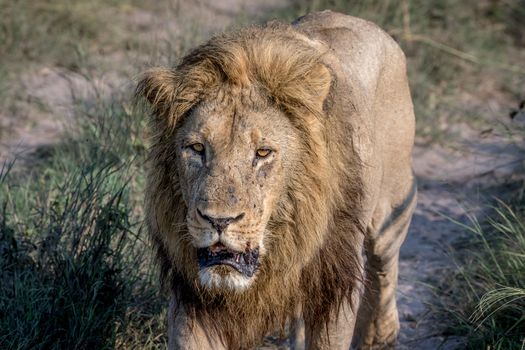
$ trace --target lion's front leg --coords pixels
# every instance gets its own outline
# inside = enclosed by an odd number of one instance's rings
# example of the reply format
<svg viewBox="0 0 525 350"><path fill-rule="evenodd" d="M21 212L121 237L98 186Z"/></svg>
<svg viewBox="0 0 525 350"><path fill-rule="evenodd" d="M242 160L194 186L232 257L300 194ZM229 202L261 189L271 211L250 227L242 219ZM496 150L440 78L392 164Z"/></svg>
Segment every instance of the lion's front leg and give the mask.
<svg viewBox="0 0 525 350"><path fill-rule="evenodd" d="M170 300L168 312L168 350L177 350L182 349L187 350L216 349L226 349L221 342L204 329L199 321L187 313L183 305L177 302L177 298L174 294Z"/></svg>
<svg viewBox="0 0 525 350"><path fill-rule="evenodd" d="M337 315L334 315L327 326L318 324L312 325L306 324L306 349L310 350L317 349L344 350L348 350L351 344L354 331L355 319L356 319L349 302L345 302L341 307ZM356 297L359 292L357 287L355 291ZM353 299L357 301L357 297Z"/></svg>
<svg viewBox="0 0 525 350"><path fill-rule="evenodd" d="M416 204L417 190L414 182L401 204L393 206L386 201L376 209L377 220L375 225L369 227L370 235L367 247L367 257L366 270L368 282L363 302L359 310L356 330L359 340L357 344L359 349L391 349L395 344L400 327L396 301L396 292L398 276L398 264L400 247L406 236L408 229Z"/></svg>

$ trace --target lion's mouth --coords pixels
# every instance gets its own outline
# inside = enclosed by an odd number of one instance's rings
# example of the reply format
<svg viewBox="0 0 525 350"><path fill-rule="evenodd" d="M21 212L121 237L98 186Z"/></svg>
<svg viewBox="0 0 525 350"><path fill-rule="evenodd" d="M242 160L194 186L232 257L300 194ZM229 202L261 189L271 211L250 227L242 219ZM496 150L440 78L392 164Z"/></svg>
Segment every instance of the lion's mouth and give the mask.
<svg viewBox="0 0 525 350"><path fill-rule="evenodd" d="M239 272L251 278L259 266L259 248L247 251L243 253L230 250L220 243L219 243L211 247L198 249L197 254L199 265L201 269L217 265L227 265L232 267Z"/></svg>

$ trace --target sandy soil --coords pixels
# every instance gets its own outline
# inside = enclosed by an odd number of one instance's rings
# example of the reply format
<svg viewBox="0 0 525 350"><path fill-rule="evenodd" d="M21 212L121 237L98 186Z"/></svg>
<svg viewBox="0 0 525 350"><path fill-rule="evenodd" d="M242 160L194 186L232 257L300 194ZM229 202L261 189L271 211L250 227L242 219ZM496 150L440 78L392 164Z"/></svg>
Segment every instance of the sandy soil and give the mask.
<svg viewBox="0 0 525 350"><path fill-rule="evenodd" d="M495 135L482 135L467 129L457 151L434 144L416 146L414 153L414 167L419 186L419 203L406 241L401 250L398 301L402 325L398 349L435 349L442 345L444 349L453 349L461 345L461 338L446 339L438 333L429 305L434 295L429 284L444 283L440 278L445 270L453 265L447 249L462 231L445 216L461 221L466 221L466 212L482 215L481 208L490 199L489 195L499 195L504 189L505 179L511 178L515 167L521 165L519 150ZM89 80L80 75L52 67L41 67L20 78L29 102L23 108L31 123L17 123L15 115L0 116L2 127L8 131L0 142L0 160L9 158L18 153L28 154L38 148L57 142L66 125L74 115L75 102L79 99L85 102L99 95L130 88L129 76L113 76L106 74ZM176 2L179 12L185 13L184 20L175 21L168 18L159 18L147 12L137 12L130 15L130 20L142 30L141 35L146 40L151 37L167 39L177 37L189 29L195 31L203 38L238 22L240 17L246 19L284 7L287 2L276 0L265 1L264 5L247 0L226 0L218 2L200 0L194 3L187 1ZM284 346L270 344L266 349Z"/></svg>

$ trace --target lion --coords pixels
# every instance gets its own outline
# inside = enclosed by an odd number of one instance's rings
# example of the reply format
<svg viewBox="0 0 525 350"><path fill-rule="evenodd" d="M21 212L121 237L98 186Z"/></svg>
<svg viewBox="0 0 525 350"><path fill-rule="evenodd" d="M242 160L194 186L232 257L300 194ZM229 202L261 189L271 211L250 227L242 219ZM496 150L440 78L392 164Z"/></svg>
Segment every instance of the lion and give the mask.
<svg viewBox="0 0 525 350"><path fill-rule="evenodd" d="M156 253L163 283L171 295L168 317L169 349L242 349L256 347L270 332L286 333L291 327L296 348L337 349L380 347L394 344L399 327L395 295L397 281L399 249L405 237L416 202L416 187L411 167L411 152L414 140L415 119L407 79L404 54L392 38L375 25L364 20L328 11L303 16L290 25L272 22L264 26L253 26L216 36L187 54L175 68L154 68L145 72L138 84L136 93L150 104L152 130L145 201L146 222Z"/></svg>

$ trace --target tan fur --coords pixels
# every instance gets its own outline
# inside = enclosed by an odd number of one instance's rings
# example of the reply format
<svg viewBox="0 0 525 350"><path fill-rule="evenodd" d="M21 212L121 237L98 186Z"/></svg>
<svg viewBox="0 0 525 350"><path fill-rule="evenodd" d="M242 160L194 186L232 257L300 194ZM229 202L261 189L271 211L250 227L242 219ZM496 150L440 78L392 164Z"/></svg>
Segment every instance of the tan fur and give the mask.
<svg viewBox="0 0 525 350"><path fill-rule="evenodd" d="M173 294L170 318L170 348L196 348L224 346L233 349L254 347L269 331L284 330L299 310L305 321L307 348L348 348L358 309L373 308L357 320L362 347L393 341L398 328L395 300L391 300L397 277L397 253L405 235L415 200L410 155L413 139L414 119L407 83L403 56L396 44L378 28L364 21L331 12L323 12L306 16L293 26L278 24L250 28L216 37L189 53L176 68L153 69L145 73L136 91L152 105L152 140L146 200L146 220L157 254L165 284ZM261 245L261 266L246 289L205 287L200 282L195 247L207 245L215 235L195 213L198 208L234 216L242 211L243 219L220 236L229 247L242 250ZM262 140L266 134L274 140L277 150L271 160L245 161L253 139ZM184 140L197 132L213 152L198 160L186 150ZM376 274L389 273L394 264L396 269L384 290L374 284ZM214 269L217 276L235 275L226 266ZM370 292L364 276L377 290ZM396 210L401 212L402 221L393 216ZM362 289L366 300L360 303Z"/></svg>

